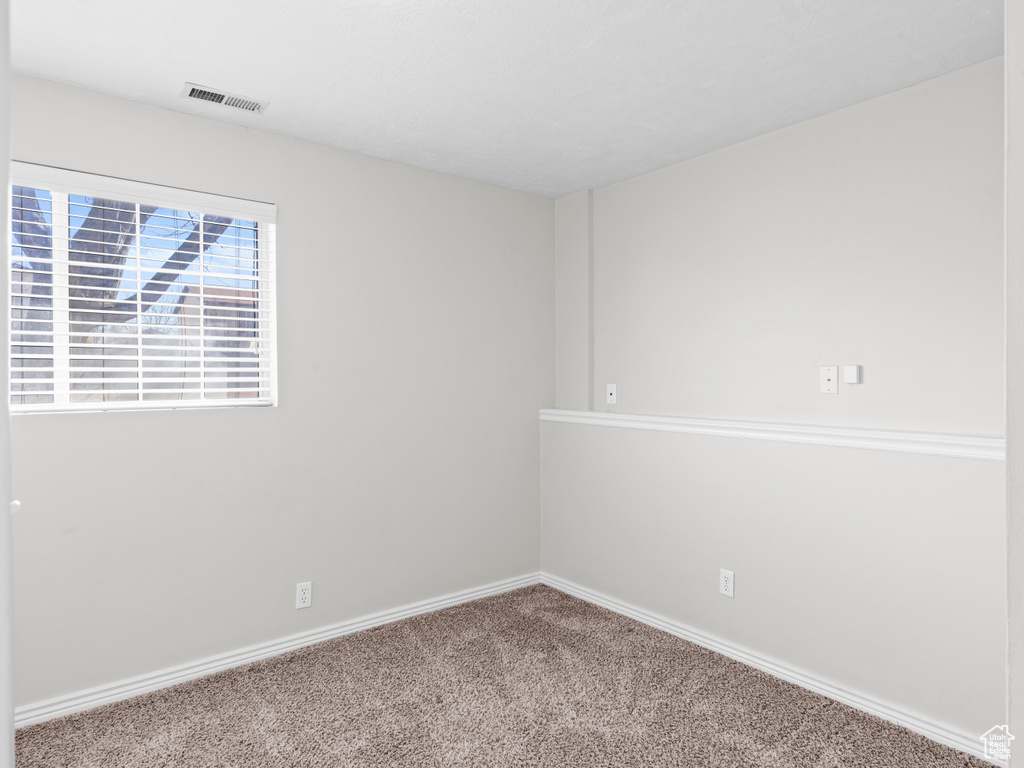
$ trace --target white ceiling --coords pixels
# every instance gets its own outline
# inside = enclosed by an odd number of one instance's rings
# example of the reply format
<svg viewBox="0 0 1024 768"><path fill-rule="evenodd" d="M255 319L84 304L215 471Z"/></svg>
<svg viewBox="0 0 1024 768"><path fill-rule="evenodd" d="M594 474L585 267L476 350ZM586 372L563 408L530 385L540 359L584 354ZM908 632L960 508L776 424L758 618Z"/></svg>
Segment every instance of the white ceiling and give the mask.
<svg viewBox="0 0 1024 768"><path fill-rule="evenodd" d="M1002 0L241 0L12 0L12 61L15 71L366 154L552 197L607 184L832 111L1002 54ZM262 116L184 99L181 95L185 80L264 100L271 104Z"/></svg>

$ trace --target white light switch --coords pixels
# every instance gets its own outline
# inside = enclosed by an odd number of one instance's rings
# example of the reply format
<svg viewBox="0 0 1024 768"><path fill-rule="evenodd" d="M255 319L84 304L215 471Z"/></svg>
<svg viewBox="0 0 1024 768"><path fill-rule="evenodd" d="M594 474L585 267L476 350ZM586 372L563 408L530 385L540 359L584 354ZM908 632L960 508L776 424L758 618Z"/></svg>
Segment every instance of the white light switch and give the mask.
<svg viewBox="0 0 1024 768"><path fill-rule="evenodd" d="M820 392L824 394L838 394L838 366L822 366L820 369Z"/></svg>
<svg viewBox="0 0 1024 768"><path fill-rule="evenodd" d="M857 384L861 383L861 365L843 365L843 383L850 384Z"/></svg>

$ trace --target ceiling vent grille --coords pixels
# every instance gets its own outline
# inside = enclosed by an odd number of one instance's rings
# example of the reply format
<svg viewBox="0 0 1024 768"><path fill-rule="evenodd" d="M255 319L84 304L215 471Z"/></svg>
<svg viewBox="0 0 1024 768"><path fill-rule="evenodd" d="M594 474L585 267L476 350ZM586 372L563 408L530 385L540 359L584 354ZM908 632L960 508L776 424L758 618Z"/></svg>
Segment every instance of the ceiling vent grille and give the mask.
<svg viewBox="0 0 1024 768"><path fill-rule="evenodd" d="M182 94L189 98L255 113L261 113L267 108L267 103L250 98L217 90L192 83L186 83Z"/></svg>

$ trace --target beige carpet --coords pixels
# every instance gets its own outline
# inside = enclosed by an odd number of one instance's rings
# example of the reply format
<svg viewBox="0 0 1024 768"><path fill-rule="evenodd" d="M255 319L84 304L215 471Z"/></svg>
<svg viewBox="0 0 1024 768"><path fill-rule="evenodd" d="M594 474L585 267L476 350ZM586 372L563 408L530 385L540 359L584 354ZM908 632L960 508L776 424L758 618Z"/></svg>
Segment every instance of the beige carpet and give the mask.
<svg viewBox="0 0 1024 768"><path fill-rule="evenodd" d="M756 766L981 767L988 764L656 630L539 585L391 624L125 701L17 730L17 768L299 767L571 767L694 766L751 768Z"/></svg>

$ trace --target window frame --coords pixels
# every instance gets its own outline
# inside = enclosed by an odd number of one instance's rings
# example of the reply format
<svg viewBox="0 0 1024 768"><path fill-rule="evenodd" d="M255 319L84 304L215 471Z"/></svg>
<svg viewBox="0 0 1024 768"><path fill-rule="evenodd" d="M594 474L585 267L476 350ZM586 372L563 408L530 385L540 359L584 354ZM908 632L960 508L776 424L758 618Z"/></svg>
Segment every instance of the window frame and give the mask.
<svg viewBox="0 0 1024 768"><path fill-rule="evenodd" d="M9 238L7 245L7 358L8 362L7 393L8 411L13 415L43 414L69 412L176 410L187 409L276 407L278 403L277 379L276 286L276 208L274 204L18 161L11 161L7 210ZM81 195L257 222L259 229L257 258L261 268L258 293L261 317L258 326L260 344L259 369L268 371L266 388L261 386L257 398L202 398L183 400L142 400L141 369L139 400L11 404L14 379L12 332L13 313L11 281L14 243L12 205L13 187L29 187L63 195ZM56 395L58 349L54 343L54 391Z"/></svg>

